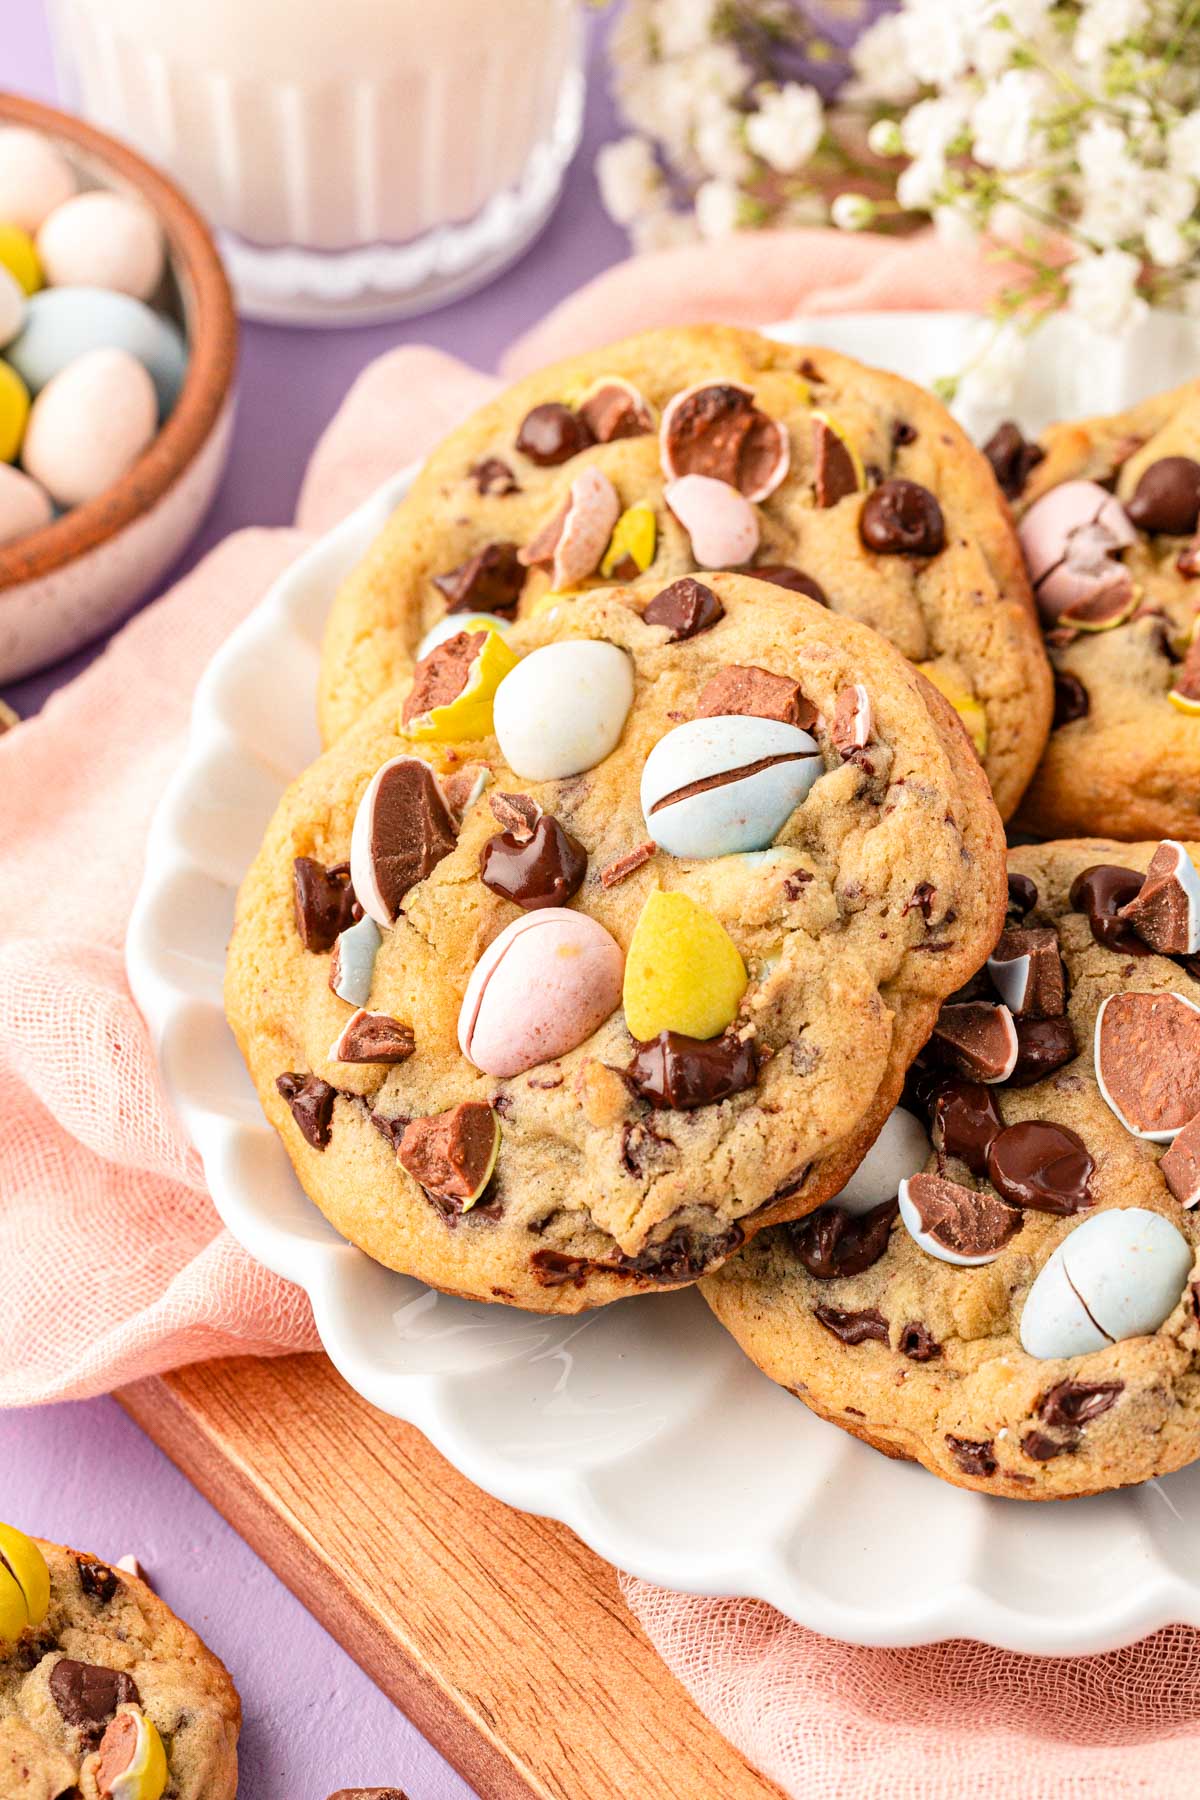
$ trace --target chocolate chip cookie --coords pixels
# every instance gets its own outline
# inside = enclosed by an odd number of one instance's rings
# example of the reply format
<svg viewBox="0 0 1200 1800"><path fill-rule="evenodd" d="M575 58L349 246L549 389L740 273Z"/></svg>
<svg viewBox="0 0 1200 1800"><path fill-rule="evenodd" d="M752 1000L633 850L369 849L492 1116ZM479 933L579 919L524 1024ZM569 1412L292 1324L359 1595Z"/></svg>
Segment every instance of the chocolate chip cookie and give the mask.
<svg viewBox="0 0 1200 1800"><path fill-rule="evenodd" d="M407 676L430 634L478 613L508 622L584 589L649 573L661 584L704 568L742 568L879 630L943 690L967 722L1004 817L1011 813L1037 762L1052 716L1050 677L1010 519L990 469L935 398L909 383L825 350L795 349L747 331L704 326L656 331L535 374L478 412L431 456L409 495L336 599L322 658L320 716L326 743L350 727L374 698Z"/></svg>
<svg viewBox="0 0 1200 1800"><path fill-rule="evenodd" d="M1055 674L1055 720L1048 748L1021 807L1020 825L1039 836L1102 833L1132 839L1164 834L1185 838L1200 833L1200 638L1193 642L1200 601L1200 382L1192 382L1120 414L1052 426L1036 443L1026 442L1013 424L1002 426L986 448L1019 513L1021 537Z"/></svg>
<svg viewBox="0 0 1200 1800"><path fill-rule="evenodd" d="M1044 1499L1095 1493L1170 1472L1200 1455L1196 1378L1200 1355L1200 919L1199 845L1070 840L1010 853L1010 916L982 973L943 1007L932 1038L910 1073L903 1105L842 1200L797 1223L766 1232L702 1284L711 1307L758 1365L820 1414L891 1455L916 1459L949 1482L1015 1498Z"/></svg>
<svg viewBox="0 0 1200 1800"><path fill-rule="evenodd" d="M239 1699L223 1665L141 1580L85 1554L30 1538L8 1526L0 1526L0 1793L7 1800L232 1800L237 1791L237 1743L241 1717Z"/></svg>
<svg viewBox="0 0 1200 1800"><path fill-rule="evenodd" d="M767 1222L804 1213L841 1187L875 1134L946 995L978 967L1004 916L1004 864L999 819L963 728L942 696L877 634L801 596L732 573L593 590L501 633L468 626L420 660L408 688L385 697L289 790L242 889L228 964L227 1011L265 1107L307 1191L340 1232L381 1262L453 1293L566 1312L694 1279Z"/></svg>

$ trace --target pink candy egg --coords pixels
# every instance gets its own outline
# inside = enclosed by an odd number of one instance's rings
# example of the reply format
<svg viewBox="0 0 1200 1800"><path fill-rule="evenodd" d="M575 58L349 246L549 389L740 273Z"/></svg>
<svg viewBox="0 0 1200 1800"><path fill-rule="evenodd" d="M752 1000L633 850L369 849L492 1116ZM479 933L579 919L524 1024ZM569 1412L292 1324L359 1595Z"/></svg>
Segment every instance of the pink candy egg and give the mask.
<svg viewBox="0 0 1200 1800"><path fill-rule="evenodd" d="M55 209L44 221L37 235L37 246L47 282L53 286L90 286L123 293L144 301L157 289L164 268L163 233L152 211L141 202L118 193L97 190L78 194Z"/></svg>
<svg viewBox="0 0 1200 1800"><path fill-rule="evenodd" d="M1055 623L1066 609L1085 604L1103 593L1129 589L1129 578L1115 554L1136 542L1136 533L1119 501L1105 489L1088 480L1072 480L1050 490L1033 505L1019 526L1020 541L1041 614L1048 623Z"/></svg>
<svg viewBox="0 0 1200 1800"><path fill-rule="evenodd" d="M624 967L623 951L607 931L589 916L566 908L545 908L516 919L484 951L471 975L459 1015L458 1032L460 1048L474 1066L495 1077L509 1077L571 1051L586 1040L620 1006Z"/></svg>
<svg viewBox="0 0 1200 1800"><path fill-rule="evenodd" d="M157 403L153 382L143 365L125 351L104 348L88 351L65 366L38 395L29 417L21 458L26 471L44 486L59 506L75 506L96 497L122 476L154 438L157 428Z"/></svg>
<svg viewBox="0 0 1200 1800"><path fill-rule="evenodd" d="M760 535L758 516L753 505L733 486L709 476L690 474L669 482L664 495L668 506L690 538L694 559L701 569L734 568L748 562L758 547Z"/></svg>
<svg viewBox="0 0 1200 1800"><path fill-rule="evenodd" d="M71 165L49 138L22 126L0 127L0 220L34 234L47 216L75 193L77 184Z"/></svg>
<svg viewBox="0 0 1200 1800"><path fill-rule="evenodd" d="M10 464L0 463L0 545L13 542L52 523L53 509L49 496L34 480Z"/></svg>

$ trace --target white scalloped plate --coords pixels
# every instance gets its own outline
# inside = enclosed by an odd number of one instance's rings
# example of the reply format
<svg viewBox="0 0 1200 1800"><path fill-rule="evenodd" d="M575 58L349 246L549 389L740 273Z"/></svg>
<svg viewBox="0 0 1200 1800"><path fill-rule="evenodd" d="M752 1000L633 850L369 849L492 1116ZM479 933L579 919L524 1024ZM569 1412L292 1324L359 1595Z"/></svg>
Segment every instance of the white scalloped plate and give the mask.
<svg viewBox="0 0 1200 1800"><path fill-rule="evenodd" d="M417 1425L469 1479L513 1505L563 1520L608 1561L648 1579L697 1593L760 1596L813 1629L856 1642L903 1645L965 1635L1024 1652L1071 1653L1103 1651L1176 1619L1200 1626L1200 1466L1140 1489L1059 1506L1025 1506L951 1488L914 1466L890 1461L816 1418L747 1362L695 1292L632 1299L575 1319L550 1319L448 1298L380 1267L340 1239L303 1195L280 1143L266 1124L221 1011L222 966L237 886L285 784L315 756L314 700L321 632L334 590L406 489L411 472L398 476L289 570L230 638L199 684L187 753L158 810L128 941L129 978L154 1036L168 1088L201 1157L223 1222L258 1260L308 1290L322 1341L342 1375L372 1403ZM1137 363L1083 353L1070 329L1036 338L1020 412L1026 421L1125 403L1196 362L1193 326L1160 325ZM957 315L893 315L808 321L788 338L831 345L927 380L960 364L979 322Z"/></svg>

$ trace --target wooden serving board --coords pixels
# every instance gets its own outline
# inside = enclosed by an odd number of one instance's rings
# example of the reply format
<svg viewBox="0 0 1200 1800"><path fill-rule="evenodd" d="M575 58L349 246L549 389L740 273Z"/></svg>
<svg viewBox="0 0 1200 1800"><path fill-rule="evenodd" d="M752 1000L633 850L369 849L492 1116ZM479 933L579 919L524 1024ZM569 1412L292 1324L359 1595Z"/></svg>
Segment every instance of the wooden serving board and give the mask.
<svg viewBox="0 0 1200 1800"><path fill-rule="evenodd" d="M778 1790L750 1768L702 1715L664 1667L619 1597L616 1574L563 1526L511 1510L471 1485L415 1429L376 1410L352 1392L322 1355L212 1362L129 1387L117 1395L123 1405L485 1800L779 1800Z"/></svg>

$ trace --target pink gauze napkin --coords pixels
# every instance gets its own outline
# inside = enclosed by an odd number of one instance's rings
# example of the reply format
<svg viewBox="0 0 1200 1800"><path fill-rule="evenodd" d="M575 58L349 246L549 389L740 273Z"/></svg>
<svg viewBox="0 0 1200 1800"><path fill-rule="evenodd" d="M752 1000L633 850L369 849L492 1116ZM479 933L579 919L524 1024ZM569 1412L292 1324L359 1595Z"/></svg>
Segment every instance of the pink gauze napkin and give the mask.
<svg viewBox="0 0 1200 1800"><path fill-rule="evenodd" d="M357 382L313 457L293 530L241 532L126 628L88 671L0 744L0 1405L12 1406L99 1392L182 1363L219 1355L310 1350L318 1344L305 1296L255 1265L220 1227L196 1161L166 1103L147 1037L124 980L123 943L152 809L182 751L192 688L211 654L299 549L484 399L494 384L433 351L401 350L381 359ZM626 1600L673 1672L742 1752L792 1796L880 1800L932 1795L989 1800L1103 1800L1192 1794L1200 1728L1200 1637L1180 1626L1113 1655L1062 1661L1015 1656L965 1642L912 1650L864 1650L815 1636L758 1602L693 1599L622 1577ZM810 232L751 236L712 250L691 246L616 268L567 301L509 353L508 374L658 323L715 319L751 324L809 311L975 305L1002 276L925 239L907 244Z"/></svg>

